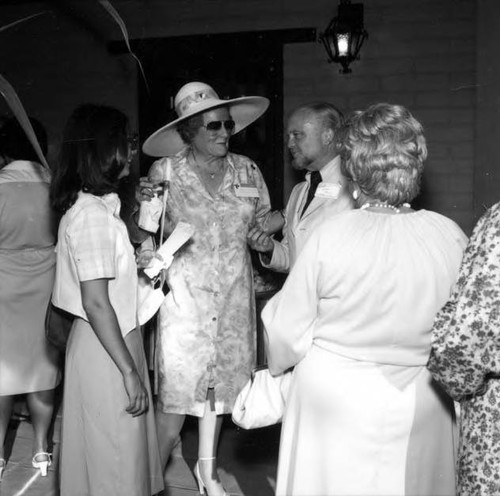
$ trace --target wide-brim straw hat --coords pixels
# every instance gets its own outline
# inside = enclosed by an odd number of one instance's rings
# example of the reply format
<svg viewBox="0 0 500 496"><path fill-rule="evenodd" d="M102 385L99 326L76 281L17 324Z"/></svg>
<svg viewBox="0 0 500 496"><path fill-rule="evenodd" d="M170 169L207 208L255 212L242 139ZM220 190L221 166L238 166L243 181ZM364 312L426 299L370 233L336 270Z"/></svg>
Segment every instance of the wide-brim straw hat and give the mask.
<svg viewBox="0 0 500 496"><path fill-rule="evenodd" d="M189 82L178 91L174 101L175 108L178 118L170 122L156 131L146 139L142 148L143 152L148 155L157 157L172 156L187 146L177 131L176 126L182 121L197 114L220 107L227 107L235 124L234 134L238 133L257 119L266 111L270 103L267 98L258 96L248 96L225 100L220 99L212 87L204 83L198 82Z"/></svg>

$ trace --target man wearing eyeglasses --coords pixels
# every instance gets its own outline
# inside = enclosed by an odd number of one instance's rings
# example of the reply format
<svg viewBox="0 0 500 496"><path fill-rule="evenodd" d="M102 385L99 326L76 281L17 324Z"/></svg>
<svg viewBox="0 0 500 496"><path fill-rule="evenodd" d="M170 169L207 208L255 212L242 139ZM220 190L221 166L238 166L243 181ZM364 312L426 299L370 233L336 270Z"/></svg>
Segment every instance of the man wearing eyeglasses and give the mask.
<svg viewBox="0 0 500 496"><path fill-rule="evenodd" d="M267 267L280 272L288 272L292 267L304 244L315 227L333 215L353 208L353 201L346 187L346 180L342 175L340 169L340 157L337 152L337 134L344 120L341 112L329 103L321 102L302 105L295 109L288 120L287 131L287 145L292 157L292 166L297 169L307 171L306 178L293 189L284 213L285 223L282 242L277 241L256 226L249 232L247 237L250 247L259 252L262 264Z"/></svg>

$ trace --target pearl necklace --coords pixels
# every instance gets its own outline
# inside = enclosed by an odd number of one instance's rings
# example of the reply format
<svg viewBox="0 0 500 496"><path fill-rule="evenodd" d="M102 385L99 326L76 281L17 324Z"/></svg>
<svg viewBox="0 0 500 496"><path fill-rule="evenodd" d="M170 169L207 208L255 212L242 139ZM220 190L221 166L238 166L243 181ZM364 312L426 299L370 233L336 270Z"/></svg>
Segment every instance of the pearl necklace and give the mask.
<svg viewBox="0 0 500 496"><path fill-rule="evenodd" d="M360 207L360 210L364 210L370 208L379 208L392 210L396 213L398 214L400 213L400 209L392 205L386 203L382 203L376 202L377 203L367 202ZM403 204L403 206L407 207L408 205L407 204Z"/></svg>

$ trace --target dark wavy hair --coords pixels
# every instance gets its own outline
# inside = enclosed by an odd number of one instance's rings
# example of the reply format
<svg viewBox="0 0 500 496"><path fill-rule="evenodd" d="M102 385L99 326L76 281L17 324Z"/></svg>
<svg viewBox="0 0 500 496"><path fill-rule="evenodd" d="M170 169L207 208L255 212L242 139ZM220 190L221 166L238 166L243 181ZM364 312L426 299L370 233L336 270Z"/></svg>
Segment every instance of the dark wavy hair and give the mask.
<svg viewBox="0 0 500 496"><path fill-rule="evenodd" d="M15 117L11 117L5 121L4 125L0 128L0 154L13 160L24 160L36 162L40 162L40 159L34 149L24 130ZM47 134L43 125L36 119L30 117L29 119L32 126L41 149L44 156L47 156Z"/></svg>
<svg viewBox="0 0 500 496"><path fill-rule="evenodd" d="M53 208L62 214L75 203L79 190L98 196L102 196L118 190L120 174L126 165L128 156L127 130L128 124L127 117L120 111L112 107L90 104L85 104L76 108L70 117L65 127L58 166L55 171L51 187L51 200Z"/></svg>
<svg viewBox="0 0 500 496"><path fill-rule="evenodd" d="M199 128L203 126L203 114L198 114L178 123L176 129L185 144L190 145L192 142L199 129Z"/></svg>

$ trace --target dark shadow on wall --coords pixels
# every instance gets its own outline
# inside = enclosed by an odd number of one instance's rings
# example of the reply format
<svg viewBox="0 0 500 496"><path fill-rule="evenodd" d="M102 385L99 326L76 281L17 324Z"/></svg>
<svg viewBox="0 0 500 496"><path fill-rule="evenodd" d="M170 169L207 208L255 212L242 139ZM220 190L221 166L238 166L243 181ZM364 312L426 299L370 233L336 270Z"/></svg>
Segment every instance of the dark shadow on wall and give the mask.
<svg viewBox="0 0 500 496"><path fill-rule="evenodd" d="M316 41L316 33L314 28L213 34L132 40L131 47L141 60L148 78L149 92L142 79L138 74L139 131L141 143L159 127L177 118L172 104L177 91L189 81L200 81L210 84L223 99L253 95L266 96L271 103L264 116L231 139L230 151L248 156L254 160L260 168L270 192L273 208L283 208L283 46L288 43ZM126 48L123 42L114 42L109 45L110 52L118 54L125 53ZM141 175L146 172L154 159L140 155Z"/></svg>

